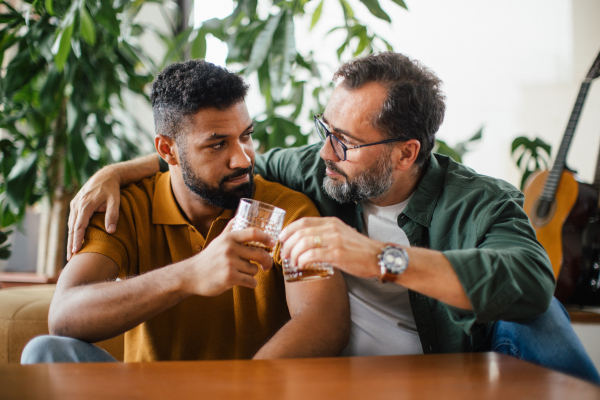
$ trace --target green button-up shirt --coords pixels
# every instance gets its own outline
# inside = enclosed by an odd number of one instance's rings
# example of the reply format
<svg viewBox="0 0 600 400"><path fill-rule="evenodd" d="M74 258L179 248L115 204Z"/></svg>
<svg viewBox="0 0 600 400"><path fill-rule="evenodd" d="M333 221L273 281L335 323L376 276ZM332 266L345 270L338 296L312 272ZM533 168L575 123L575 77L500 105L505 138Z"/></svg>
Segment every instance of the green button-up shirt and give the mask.
<svg viewBox="0 0 600 400"><path fill-rule="evenodd" d="M398 225L406 234L411 245L441 251L451 263L473 307L473 311L462 310L409 290L409 299L424 353L461 352L472 350L482 342L495 320L517 320L530 318L543 312L548 308L554 289L555 281L550 262L543 247L536 239L535 232L522 208L524 196L518 189L504 181L481 175L445 156L432 153L423 178L403 213L398 218ZM323 216L335 216L362 232L362 208L360 204L339 204L321 190L326 168L319 154L320 144L290 149L274 149L256 158L255 172L268 180L278 182L311 198Z"/></svg>

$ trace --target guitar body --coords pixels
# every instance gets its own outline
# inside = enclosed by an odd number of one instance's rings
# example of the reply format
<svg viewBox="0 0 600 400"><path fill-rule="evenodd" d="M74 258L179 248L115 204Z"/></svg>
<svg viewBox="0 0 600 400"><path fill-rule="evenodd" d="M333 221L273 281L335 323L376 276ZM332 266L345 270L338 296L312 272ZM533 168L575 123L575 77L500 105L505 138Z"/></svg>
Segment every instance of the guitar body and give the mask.
<svg viewBox="0 0 600 400"><path fill-rule="evenodd" d="M524 208L536 231L538 240L544 247L548 253L557 282L555 296L562 302L567 302L572 296L580 279L582 264L582 235L590 219L594 214L597 202L593 186L576 181L574 173L564 169L561 177L550 212L543 218L539 218L535 213L548 175L547 171L533 174L524 190L525 198Z"/></svg>

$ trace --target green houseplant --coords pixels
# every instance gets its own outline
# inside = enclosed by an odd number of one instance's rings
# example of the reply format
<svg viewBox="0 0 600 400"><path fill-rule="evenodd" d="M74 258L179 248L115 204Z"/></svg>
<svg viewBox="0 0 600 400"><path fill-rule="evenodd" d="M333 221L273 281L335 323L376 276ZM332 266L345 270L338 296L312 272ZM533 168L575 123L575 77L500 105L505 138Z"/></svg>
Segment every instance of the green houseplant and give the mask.
<svg viewBox="0 0 600 400"><path fill-rule="evenodd" d="M537 170L543 171L548 169L551 152L551 146L541 139L536 137L534 140L522 136L514 139L511 146L511 154L519 170L522 174L520 189L523 190L528 177Z"/></svg>
<svg viewBox="0 0 600 400"><path fill-rule="evenodd" d="M149 141L137 123L125 109L123 96L129 92L145 97L144 86L153 79L154 65L139 47L136 37L144 30L132 21L143 3L123 1L46 0L14 2L15 8L6 1L0 1L0 62L4 66L0 82L0 128L4 129L0 147L1 154L0 171L0 223L3 228L20 221L29 205L41 201L42 212L38 253L38 273L55 274L64 262L64 239L68 204L74 191L97 169L107 163L126 159L139 153Z"/></svg>

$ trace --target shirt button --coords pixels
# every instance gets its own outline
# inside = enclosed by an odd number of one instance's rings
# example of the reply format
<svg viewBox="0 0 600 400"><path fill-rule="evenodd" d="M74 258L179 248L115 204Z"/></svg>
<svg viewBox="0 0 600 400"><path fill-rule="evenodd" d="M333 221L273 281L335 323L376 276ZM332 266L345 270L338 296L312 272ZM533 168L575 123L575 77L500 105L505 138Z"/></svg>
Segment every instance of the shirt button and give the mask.
<svg viewBox="0 0 600 400"><path fill-rule="evenodd" d="M198 252L203 248L199 245L197 245L196 248L196 249Z"/></svg>

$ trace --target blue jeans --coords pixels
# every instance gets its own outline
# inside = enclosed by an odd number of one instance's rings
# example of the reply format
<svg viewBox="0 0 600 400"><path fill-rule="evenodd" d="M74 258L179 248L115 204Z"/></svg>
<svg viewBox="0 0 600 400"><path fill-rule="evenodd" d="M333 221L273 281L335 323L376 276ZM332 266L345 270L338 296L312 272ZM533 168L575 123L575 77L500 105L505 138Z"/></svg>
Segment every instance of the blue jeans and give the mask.
<svg viewBox="0 0 600 400"><path fill-rule="evenodd" d="M600 377L598 372L572 327L568 313L556 298L552 298L549 309L542 315L520 323L515 322L499 321L495 323L492 330L482 345L476 351L492 351L508 355L598 384L600 384Z"/></svg>
<svg viewBox="0 0 600 400"><path fill-rule="evenodd" d="M572 327L568 314L564 308L554 297L549 308L545 313L528 321L519 323L513 322L499 321L495 323L492 330L484 342L476 351L492 351L508 355L580 378L600 385L600 376ZM117 360L104 350L91 344L76 339L54 336L38 336L28 343L23 351L21 359L21 364L72 362L116 362Z"/></svg>
<svg viewBox="0 0 600 400"><path fill-rule="evenodd" d="M45 335L36 337L29 342L25 347L21 356L21 364L54 363L95 362L117 362L117 360L104 350L92 344L79 340L66 337Z"/></svg>

